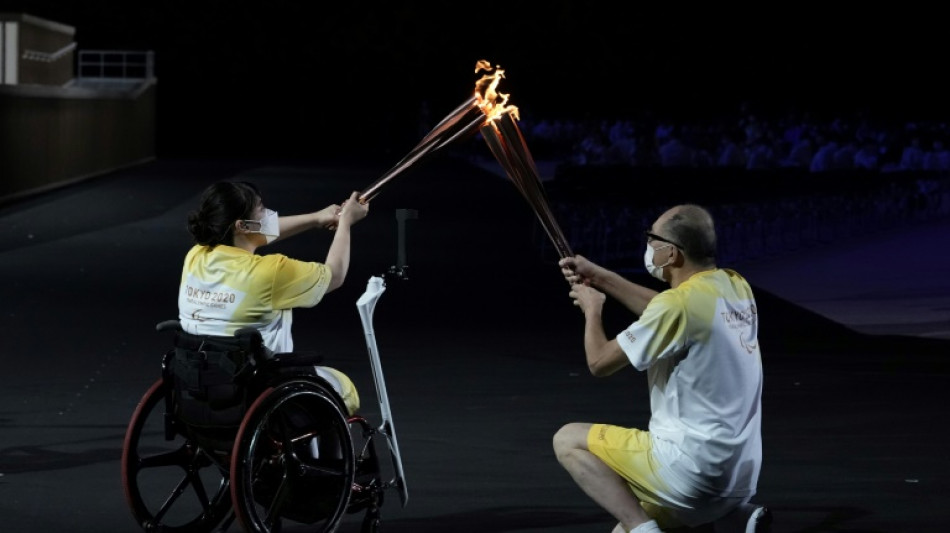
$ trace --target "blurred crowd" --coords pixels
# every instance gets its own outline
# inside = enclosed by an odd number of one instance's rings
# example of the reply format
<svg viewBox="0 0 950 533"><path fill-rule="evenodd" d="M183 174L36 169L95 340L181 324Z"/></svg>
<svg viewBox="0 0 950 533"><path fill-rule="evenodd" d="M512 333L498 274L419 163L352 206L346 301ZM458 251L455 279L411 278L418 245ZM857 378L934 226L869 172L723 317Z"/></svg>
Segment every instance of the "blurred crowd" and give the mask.
<svg viewBox="0 0 950 533"><path fill-rule="evenodd" d="M947 122L939 120L902 119L865 112L828 116L806 111L761 112L744 103L735 112L711 118L691 119L644 115L636 118L522 119L520 127L536 159L556 159L560 162L573 165L625 165L637 167L723 167L753 169L796 168L816 172L846 169L863 169L879 171L950 171L950 129Z"/></svg>
<svg viewBox="0 0 950 533"><path fill-rule="evenodd" d="M723 168L739 169L766 174L781 168L781 175L825 172L858 185L850 188L813 187L803 194L786 194L709 206L715 215L721 238L720 259L726 264L748 261L905 225L923 223L950 215L950 127L942 120L898 118L861 113L831 115L794 111L765 114L743 104L733 113L709 119L651 117L577 120L557 119L521 120L520 127L535 160L571 167L573 178L614 173L624 177L638 175L636 169L692 168L691 176L705 168L720 170L709 175L720 176ZM552 195L552 210L574 250L620 270L638 270L642 231L664 206L642 208L611 201L610 197L625 197L615 191L598 191L582 200L570 194ZM546 258L553 251L541 227L535 229L537 242ZM878 179L860 180L870 170Z"/></svg>

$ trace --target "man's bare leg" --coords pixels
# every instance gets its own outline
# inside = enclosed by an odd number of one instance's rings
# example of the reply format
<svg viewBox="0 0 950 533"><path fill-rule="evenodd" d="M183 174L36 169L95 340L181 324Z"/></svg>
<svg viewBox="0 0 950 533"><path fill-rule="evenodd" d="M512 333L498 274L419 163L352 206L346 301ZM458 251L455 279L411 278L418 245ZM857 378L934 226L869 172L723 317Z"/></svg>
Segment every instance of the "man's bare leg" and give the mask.
<svg viewBox="0 0 950 533"><path fill-rule="evenodd" d="M553 444L558 461L568 472L581 489L591 498L621 523L613 532L627 532L650 519L623 478L590 452L587 446L587 436L592 423L572 423L564 426L554 435Z"/></svg>

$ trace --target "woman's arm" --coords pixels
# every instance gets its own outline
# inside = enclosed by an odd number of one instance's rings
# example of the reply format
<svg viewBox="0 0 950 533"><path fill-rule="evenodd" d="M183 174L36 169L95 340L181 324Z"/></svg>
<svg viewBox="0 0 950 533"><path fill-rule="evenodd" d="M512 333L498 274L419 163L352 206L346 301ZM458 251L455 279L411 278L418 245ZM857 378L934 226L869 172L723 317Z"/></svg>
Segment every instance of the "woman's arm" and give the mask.
<svg viewBox="0 0 950 533"><path fill-rule="evenodd" d="M305 214L284 216L279 216L279 220L280 235L274 242L285 239L310 229L317 228L333 229L338 224L340 207L339 205L333 204L319 211Z"/></svg>
<svg viewBox="0 0 950 533"><path fill-rule="evenodd" d="M350 197L343 205L339 212L338 220L335 234L326 258L325 263L331 270L332 276L327 292L334 290L342 285L347 274L350 260L351 238L351 226L366 216L370 205L361 203L358 198L358 192L353 192Z"/></svg>

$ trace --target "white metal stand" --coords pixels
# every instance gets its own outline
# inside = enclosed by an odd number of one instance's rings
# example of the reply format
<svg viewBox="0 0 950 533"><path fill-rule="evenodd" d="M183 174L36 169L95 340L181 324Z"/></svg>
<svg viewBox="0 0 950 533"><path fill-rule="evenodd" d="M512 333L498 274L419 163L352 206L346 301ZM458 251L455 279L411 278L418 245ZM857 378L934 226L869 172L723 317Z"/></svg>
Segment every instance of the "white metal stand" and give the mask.
<svg viewBox="0 0 950 533"><path fill-rule="evenodd" d="M395 476L393 483L398 489L403 508L408 502L408 493L392 415L373 327L373 315L376 304L385 290L385 283L382 277L372 276L368 281L366 290L356 303L362 320L362 325L365 335L379 403L382 422L377 430L385 436L390 450Z"/></svg>

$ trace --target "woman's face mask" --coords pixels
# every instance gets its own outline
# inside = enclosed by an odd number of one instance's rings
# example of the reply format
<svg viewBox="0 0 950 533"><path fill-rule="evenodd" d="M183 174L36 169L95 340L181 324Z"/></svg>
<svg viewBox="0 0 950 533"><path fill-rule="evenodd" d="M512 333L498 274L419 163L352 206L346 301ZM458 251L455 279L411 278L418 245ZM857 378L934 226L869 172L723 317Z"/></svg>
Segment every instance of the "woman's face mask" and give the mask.
<svg viewBox="0 0 950 533"><path fill-rule="evenodd" d="M245 229L250 233L259 233L265 236L267 243L273 242L279 235L279 218L277 212L269 209L265 209L265 213L262 219L258 220L244 220ZM257 225L259 229L255 230L246 227L249 224Z"/></svg>

